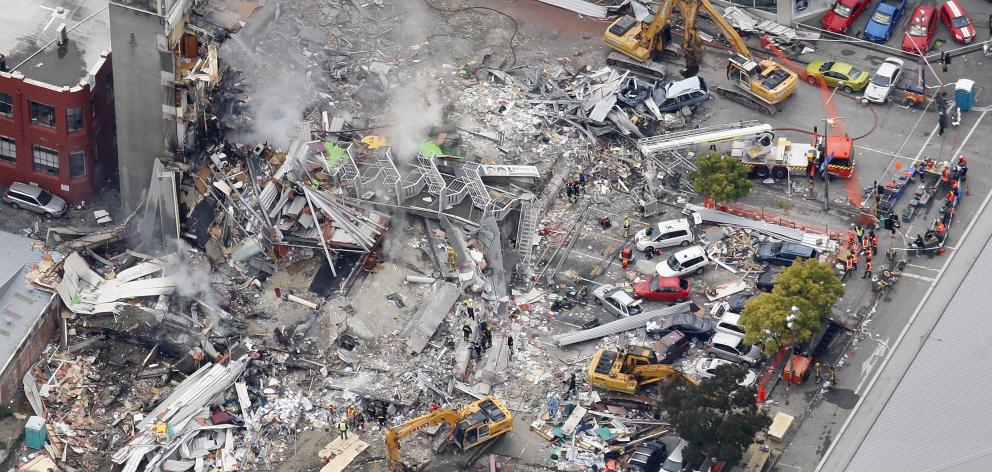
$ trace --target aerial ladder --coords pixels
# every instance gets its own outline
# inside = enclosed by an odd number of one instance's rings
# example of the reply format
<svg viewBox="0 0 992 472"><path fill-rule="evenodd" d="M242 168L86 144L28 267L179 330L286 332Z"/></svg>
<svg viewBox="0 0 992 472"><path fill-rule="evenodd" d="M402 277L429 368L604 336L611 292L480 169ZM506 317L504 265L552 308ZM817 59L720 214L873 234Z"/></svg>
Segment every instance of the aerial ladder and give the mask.
<svg viewBox="0 0 992 472"><path fill-rule="evenodd" d="M665 50L665 45L670 39L668 24L674 10L678 9L683 19L684 36L682 50L686 65L682 75L688 78L697 72L704 53L703 44L695 24L700 11L705 12L721 32L734 51L727 61L726 76L735 84L732 88L717 87L717 92L722 96L768 115L775 114L777 104L782 102L797 91L799 79L796 73L769 59L755 61L745 43L709 0L664 0L650 23L641 22L630 16L624 16L612 23L604 34L604 42L618 53L611 53L608 59L609 64L639 72L659 68L651 60Z"/></svg>
<svg viewBox="0 0 992 472"><path fill-rule="evenodd" d="M505 405L495 397L486 396L457 410L442 408L413 419L397 427L387 429L385 433L386 457L389 472L404 472L405 468L399 458L400 441L423 428L444 423L448 431L441 437L442 441L434 445L435 452L443 452L446 447L453 444L463 451L485 444L490 444L493 440L510 432L512 427L512 415Z"/></svg>

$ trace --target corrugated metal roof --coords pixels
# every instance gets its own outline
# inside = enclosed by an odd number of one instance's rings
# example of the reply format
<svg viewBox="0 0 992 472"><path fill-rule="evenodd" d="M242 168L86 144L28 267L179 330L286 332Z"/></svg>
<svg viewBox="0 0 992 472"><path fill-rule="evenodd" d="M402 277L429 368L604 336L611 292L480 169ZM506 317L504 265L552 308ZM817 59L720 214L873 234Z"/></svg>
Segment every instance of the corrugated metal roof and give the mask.
<svg viewBox="0 0 992 472"><path fill-rule="evenodd" d="M42 253L33 248L34 240L10 233L0 232L0 259L5 262L0 267L0 367L0 373L5 370L13 355L30 333L32 328L53 297L53 294L36 289L27 283L26 275L29 271L27 265L41 260Z"/></svg>

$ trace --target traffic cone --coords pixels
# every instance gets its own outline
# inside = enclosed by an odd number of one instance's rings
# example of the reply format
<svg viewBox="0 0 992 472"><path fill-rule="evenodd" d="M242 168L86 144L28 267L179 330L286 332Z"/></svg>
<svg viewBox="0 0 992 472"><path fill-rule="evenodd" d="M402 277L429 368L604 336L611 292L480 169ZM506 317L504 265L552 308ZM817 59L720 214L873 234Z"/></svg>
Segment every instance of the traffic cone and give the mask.
<svg viewBox="0 0 992 472"><path fill-rule="evenodd" d="M766 394L765 385L760 385L757 391L757 403L764 403L766 399Z"/></svg>

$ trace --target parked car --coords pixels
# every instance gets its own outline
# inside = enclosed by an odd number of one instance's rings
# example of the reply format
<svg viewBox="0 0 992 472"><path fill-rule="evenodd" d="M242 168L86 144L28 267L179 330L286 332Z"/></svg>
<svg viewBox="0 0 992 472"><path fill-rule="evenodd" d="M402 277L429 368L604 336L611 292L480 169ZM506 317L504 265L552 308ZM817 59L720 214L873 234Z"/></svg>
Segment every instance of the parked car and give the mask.
<svg viewBox="0 0 992 472"><path fill-rule="evenodd" d="M851 93L862 90L867 86L869 79L869 74L849 64L838 61L830 61L814 60L806 68L806 81L815 85L819 85L821 81L832 87L840 87L846 93Z"/></svg>
<svg viewBox="0 0 992 472"><path fill-rule="evenodd" d="M746 330L739 324L740 318L740 314L727 312L715 324L715 330L717 331L739 336L744 336Z"/></svg>
<svg viewBox="0 0 992 472"><path fill-rule="evenodd" d="M694 76L685 79L669 82L656 89L654 93L653 98L658 107L661 112L672 112L677 111L686 106L692 106L702 102L709 98L709 91L702 77Z"/></svg>
<svg viewBox="0 0 992 472"><path fill-rule="evenodd" d="M837 0L833 5L828 13L824 17L822 21L822 28L829 31L842 34L847 32L848 29L855 21L867 8L870 4L870 0Z"/></svg>
<svg viewBox="0 0 992 472"><path fill-rule="evenodd" d="M915 54L925 54L928 50L930 44L937 29L937 19L936 10L933 6L919 5L913 12L907 24L902 43L902 49L907 52Z"/></svg>
<svg viewBox="0 0 992 472"><path fill-rule="evenodd" d="M864 92L865 99L874 103L887 103L892 92L899 80L904 67L904 62L900 59L893 57L888 57L883 62L875 73L871 78L869 83Z"/></svg>
<svg viewBox="0 0 992 472"><path fill-rule="evenodd" d="M732 362L724 359L716 358L699 358L688 370L688 374L701 379L709 379L716 376L716 368L722 365L735 364ZM744 378L738 384L745 387L750 387L756 384L758 377L756 373L749 369Z"/></svg>
<svg viewBox="0 0 992 472"><path fill-rule="evenodd" d="M659 363L672 364L688 350L691 344L691 339L680 331L674 330L662 337L655 344L656 355Z"/></svg>
<svg viewBox="0 0 992 472"><path fill-rule="evenodd" d="M715 332L715 325L713 321L695 316L690 313L682 313L664 317L660 317L647 321L645 327L648 334L655 339L660 339L665 336L674 331L679 331L691 339L703 339L707 338Z"/></svg>
<svg viewBox="0 0 992 472"><path fill-rule="evenodd" d="M42 214L47 217L59 218L65 215L68 209L67 203L61 198L42 188L18 182L15 182L10 185L3 195L3 201L11 207L15 209L23 208L29 210Z"/></svg>
<svg viewBox="0 0 992 472"><path fill-rule="evenodd" d="M950 31L953 40L958 43L965 44L972 42L975 38L975 29L966 11L958 2L958 0L950 0L941 4L940 11L941 19Z"/></svg>
<svg viewBox="0 0 992 472"><path fill-rule="evenodd" d="M682 438L665 460L661 467L661 471L668 472L682 472L685 464L684 462L683 451L688 442Z"/></svg>
<svg viewBox="0 0 992 472"><path fill-rule="evenodd" d="M864 37L866 40L878 43L885 43L890 38L906 8L906 0L881 0L875 9L864 29Z"/></svg>
<svg viewBox="0 0 992 472"><path fill-rule="evenodd" d="M691 246L687 248L677 252L656 266L656 271L659 276L666 277L675 277L694 273L698 275L702 274L705 268L711 262L701 246Z"/></svg>
<svg viewBox="0 0 992 472"><path fill-rule="evenodd" d="M717 332L705 346L704 350L709 358L720 358L739 363L744 364L750 367L754 366L760 362L762 358L762 354L761 350L758 346L746 344L743 336L738 336L722 332Z"/></svg>
<svg viewBox="0 0 992 472"><path fill-rule="evenodd" d="M756 287L760 290L770 292L773 290L776 278L782 272L783 268L773 266L761 273L757 280Z"/></svg>
<svg viewBox="0 0 992 472"><path fill-rule="evenodd" d="M635 246L639 251L650 252L669 247L678 246L687 246L696 239L692 229L701 223L701 216L694 211L687 218L668 220L659 222L656 227L641 229L635 233Z"/></svg>
<svg viewBox="0 0 992 472"><path fill-rule="evenodd" d="M628 459L627 464L627 470L631 472L658 472L663 462L667 456L667 448L663 442L659 441L650 441L637 447Z"/></svg>
<svg viewBox="0 0 992 472"><path fill-rule="evenodd" d="M690 299L691 287L690 281L676 277L657 277L655 276L641 282L637 283L633 286L633 297L637 299L642 299L652 301L673 302L684 301Z"/></svg>
<svg viewBox="0 0 992 472"><path fill-rule="evenodd" d="M753 258L757 261L780 266L791 266L794 261L816 258L818 254L815 248L796 243L778 242L766 241L759 244Z"/></svg>
<svg viewBox="0 0 992 472"><path fill-rule="evenodd" d="M592 293L596 302L604 307L610 312L620 317L626 317L638 314L642 311L641 305L642 301L634 299L622 288L607 284L595 288Z"/></svg>

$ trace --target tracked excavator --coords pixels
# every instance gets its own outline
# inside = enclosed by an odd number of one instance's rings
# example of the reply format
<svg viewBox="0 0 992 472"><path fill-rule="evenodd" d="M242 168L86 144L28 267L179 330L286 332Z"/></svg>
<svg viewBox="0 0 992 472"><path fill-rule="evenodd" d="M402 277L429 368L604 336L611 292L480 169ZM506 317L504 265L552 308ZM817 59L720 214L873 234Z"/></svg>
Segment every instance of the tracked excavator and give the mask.
<svg viewBox="0 0 992 472"><path fill-rule="evenodd" d="M447 434L442 434L439 441L434 444L434 451L440 453L453 444L463 451L487 444L511 431L512 425L512 415L505 405L495 397L486 396L457 410L442 408L413 419L397 427L387 429L385 433L386 457L389 472L402 472L406 471L399 458L400 440L423 428L443 423L447 426Z"/></svg>
<svg viewBox="0 0 992 472"><path fill-rule="evenodd" d="M652 349L642 346L630 345L623 351L600 349L593 355L588 366L588 378L591 385L600 388L634 395L643 387L671 377L680 378L694 385L698 385L699 381L684 373L672 365L659 363L656 354Z"/></svg>
<svg viewBox="0 0 992 472"><path fill-rule="evenodd" d="M798 77L796 73L769 59L755 61L743 40L708 0L663 0L650 23L641 22L630 16L624 16L612 23L604 34L604 42L617 52L611 53L607 61L611 65L626 68L637 73L659 76L660 66L651 60L661 55L670 39L669 20L674 10L678 9L683 19L684 37L682 51L687 66L682 75L688 77L696 73L703 55L703 46L695 22L701 10L707 14L736 52L729 57L726 75L735 85L731 88L717 87L717 91L721 96L769 115L775 114L777 105L793 94L798 89Z"/></svg>

